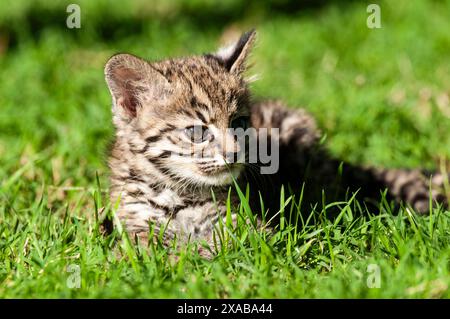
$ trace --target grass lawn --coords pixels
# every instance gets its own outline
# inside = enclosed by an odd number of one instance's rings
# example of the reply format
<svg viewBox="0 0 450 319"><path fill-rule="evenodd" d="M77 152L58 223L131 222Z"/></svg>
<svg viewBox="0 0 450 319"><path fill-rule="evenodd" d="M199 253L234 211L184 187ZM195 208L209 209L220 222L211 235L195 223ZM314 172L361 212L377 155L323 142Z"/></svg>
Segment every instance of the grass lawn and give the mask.
<svg viewBox="0 0 450 319"><path fill-rule="evenodd" d="M236 0L219 3L205 0L160 2L152 1L78 1L82 11L81 29L66 29L66 7L71 1L32 1L20 0L0 7L0 298L258 298L450 298L450 212L437 208L425 217L403 208L396 212L380 196L381 210L366 212L363 203L327 203L310 212L315 224L298 228L288 220L298 212L300 193L293 197L280 195L280 212L285 221L271 237L242 222L252 216L243 203L239 209L243 218L236 229L223 229L221 239L230 242L229 248L221 251L210 261L199 258L193 246L182 249L176 262L162 245L156 244L147 249L133 246L118 230L106 237L100 234L99 220L112 206L108 201L108 172L105 162L112 133L109 93L103 78L103 66L110 55L119 52L128 52L151 59L207 52L219 47L220 39L255 26L259 33L259 40L252 57L253 71L261 76L253 85L255 95L283 99L293 107L304 106L316 117L332 153L350 162L395 167L417 167L436 168L450 159L450 1L380 1L382 29L366 28L366 3L362 1L336 1L300 10L289 10L289 1L250 1L247 7ZM327 219L327 210L336 205L342 210L337 220ZM363 210L365 217L356 217Z"/></svg>

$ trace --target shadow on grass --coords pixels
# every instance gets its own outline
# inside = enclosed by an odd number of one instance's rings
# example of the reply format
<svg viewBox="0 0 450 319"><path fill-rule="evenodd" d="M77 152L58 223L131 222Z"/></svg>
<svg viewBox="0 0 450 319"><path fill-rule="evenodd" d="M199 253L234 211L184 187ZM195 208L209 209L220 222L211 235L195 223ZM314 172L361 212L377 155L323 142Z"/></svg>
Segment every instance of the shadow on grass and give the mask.
<svg viewBox="0 0 450 319"><path fill-rule="evenodd" d="M90 42L94 41L105 42L113 42L131 35L135 36L144 33L150 22L157 22L160 27L169 27L178 23L184 23L199 31L221 31L227 26L238 21L257 21L269 19L278 16L291 16L305 14L310 14L330 5L343 6L356 1L350 0L268 0L231 1L226 3L218 3L214 1L183 1L180 0L161 10L155 3L136 3L131 1L118 3L99 2L94 5L89 5L85 12L81 3L82 32L67 32L67 37L73 38L77 41ZM39 40L45 30L50 29L59 29L66 32L66 20L69 14L64 4L33 2L14 14L4 16L0 23L0 40L7 43L7 50L13 50L21 40L26 39ZM129 11L125 8L134 8Z"/></svg>

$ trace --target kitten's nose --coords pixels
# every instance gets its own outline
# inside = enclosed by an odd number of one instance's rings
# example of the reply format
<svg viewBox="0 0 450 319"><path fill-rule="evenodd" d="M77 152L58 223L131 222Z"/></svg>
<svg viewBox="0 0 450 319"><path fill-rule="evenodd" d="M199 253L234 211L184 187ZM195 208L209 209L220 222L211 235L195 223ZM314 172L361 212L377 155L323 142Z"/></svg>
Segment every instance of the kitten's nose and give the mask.
<svg viewBox="0 0 450 319"><path fill-rule="evenodd" d="M219 147L220 147L220 151L224 159L227 163L236 163L238 159L238 154L240 150L240 147L238 143L234 140L234 136L229 132L226 132L222 137L221 143Z"/></svg>

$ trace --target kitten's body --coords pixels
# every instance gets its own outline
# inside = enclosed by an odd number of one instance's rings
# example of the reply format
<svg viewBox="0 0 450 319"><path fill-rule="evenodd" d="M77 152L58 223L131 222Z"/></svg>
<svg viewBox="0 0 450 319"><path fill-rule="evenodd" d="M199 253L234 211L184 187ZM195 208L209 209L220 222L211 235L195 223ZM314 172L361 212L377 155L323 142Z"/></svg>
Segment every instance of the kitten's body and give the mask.
<svg viewBox="0 0 450 319"><path fill-rule="evenodd" d="M375 169L345 165L340 168L341 161L332 159L318 143L320 135L313 118L302 109L288 109L278 101L252 102L246 82L242 75L245 68L245 61L254 39L254 32L248 32L231 48L214 55L207 55L150 63L130 55L116 55L108 62L105 69L106 78L113 97L114 123L116 127L116 139L109 162L111 173L111 198L113 203L120 199L118 215L128 231L146 240L150 223L158 230L165 227L165 239L170 240L175 234L182 238L199 238L211 241L214 228L219 219L224 218L226 197L234 176L243 186L249 181L251 190L261 191L267 205L278 204L280 186L289 184L296 191L305 183L306 204L321 202L322 188L327 191L327 200L342 199L346 195L358 190L361 198L379 201L381 191L387 188L390 195L398 201L405 201L418 211L425 212L429 206L429 180L418 171ZM239 147L225 131L235 121L241 123L246 116L250 116L251 126L257 129L266 128L279 128L278 144L280 152L280 170L274 175L255 176L255 166L246 166L239 163L228 165L227 156L236 154ZM435 176L432 194L434 200L444 202L441 176ZM193 125L206 127L209 134L192 137L190 129ZM199 148L203 152L201 157L194 156ZM259 196L253 196L254 203L259 203ZM186 135L190 136L191 142L186 139ZM234 203L240 203L234 196Z"/></svg>

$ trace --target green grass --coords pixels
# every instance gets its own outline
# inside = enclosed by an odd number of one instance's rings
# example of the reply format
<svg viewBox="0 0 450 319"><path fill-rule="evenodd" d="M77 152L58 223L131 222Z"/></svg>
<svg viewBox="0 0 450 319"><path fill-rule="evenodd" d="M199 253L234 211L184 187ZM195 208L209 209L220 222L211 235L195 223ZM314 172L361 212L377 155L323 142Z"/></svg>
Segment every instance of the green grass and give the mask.
<svg viewBox="0 0 450 319"><path fill-rule="evenodd" d="M283 5L251 1L251 9L245 8L237 1L224 2L218 9L212 1L171 1L164 5L139 1L106 2L80 1L82 12L82 29L70 30L65 27L67 1L44 2L14 1L0 10L0 298L61 297L211 298L218 297L353 298L450 297L450 212L438 208L422 218L405 209L394 211L387 202L380 211L366 212L362 203L328 203L339 206L341 214L338 222L327 218L327 209L308 212L315 223L296 228L288 220L298 212L299 195L282 200L280 206L286 222L272 237L246 223L253 215L242 202L240 225L235 229L223 228L221 239L230 242L211 262L200 258L193 247L182 248L176 261L173 254L156 243L147 250L133 246L117 231L106 237L100 235L98 217L108 213L106 150L112 134L110 99L103 77L103 65L110 55L123 50L151 59L206 52L218 47L222 31L257 27L260 37L252 58L254 70L262 78L253 85L255 95L281 98L294 107L305 106L317 119L327 138L326 143L334 154L350 162L397 167L435 167L440 159L450 158L450 61L447 56L450 51L450 1L381 1L382 29L372 30L366 27L366 3L353 1L338 7L339 2L294 13L279 9ZM380 273L380 288L368 288L371 273L369 265L378 265ZM74 265L80 269L81 288L70 288L70 282ZM366 217L357 217L362 210Z"/></svg>

